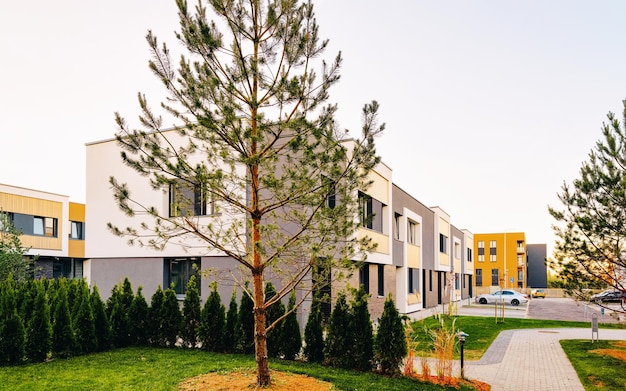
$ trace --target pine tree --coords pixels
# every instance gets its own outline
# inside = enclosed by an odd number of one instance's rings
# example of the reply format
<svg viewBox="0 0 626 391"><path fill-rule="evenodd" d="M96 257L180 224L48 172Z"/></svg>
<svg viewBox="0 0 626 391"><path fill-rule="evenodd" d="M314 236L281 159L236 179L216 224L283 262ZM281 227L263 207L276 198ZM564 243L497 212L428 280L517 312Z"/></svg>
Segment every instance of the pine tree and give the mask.
<svg viewBox="0 0 626 391"><path fill-rule="evenodd" d="M165 346L166 344L163 332L162 317L165 295L160 285L152 296L149 311L149 321L148 334L150 343L155 346Z"/></svg>
<svg viewBox="0 0 626 391"><path fill-rule="evenodd" d="M279 357L282 347L280 346L283 322L278 322L271 330L267 332L267 351L270 357ZM284 315L285 311L285 306L280 300L267 307L266 314L266 323L267 321L266 329L274 323L278 319ZM266 305L271 300L278 294L271 282L267 282L265 288L265 301Z"/></svg>
<svg viewBox="0 0 626 391"><path fill-rule="evenodd" d="M143 346L143 345L147 345L148 341L149 313L149 308L145 298L142 293L143 287L139 286L137 292L132 301L129 312L129 317L131 325L131 344Z"/></svg>
<svg viewBox="0 0 626 391"><path fill-rule="evenodd" d="M27 323L27 332L26 353L27 359L31 362L41 362L45 361L52 347L52 327L50 321L50 308L45 290L44 285L41 281L35 281L32 286L36 294L35 296L33 312Z"/></svg>
<svg viewBox="0 0 626 391"><path fill-rule="evenodd" d="M391 295L385 301L383 312L379 322L378 332L376 336L375 343L376 356L382 373L388 375L397 376L400 372L400 366L408 351L405 333L401 318Z"/></svg>
<svg viewBox="0 0 626 391"><path fill-rule="evenodd" d="M125 347L129 346L131 341L130 337L131 329L129 315L129 308L126 309L120 285L113 288L112 293L107 302L107 310L109 313L109 321L111 330L112 345L117 348Z"/></svg>
<svg viewBox="0 0 626 391"><path fill-rule="evenodd" d="M195 348L198 341L201 314L200 297L199 292L196 285L195 276L191 276L187 285L185 298L183 304L183 322L182 333L183 345L188 347Z"/></svg>
<svg viewBox="0 0 626 391"><path fill-rule="evenodd" d="M228 311L226 317L226 323L224 335L224 351L227 353L231 353L235 351L237 334L237 323L238 315L237 296L237 292L234 288L229 305Z"/></svg>
<svg viewBox="0 0 626 391"><path fill-rule="evenodd" d="M353 361L351 357L351 350L353 338L350 327L350 309L346 300L345 294L339 293L334 307L329 320L328 329L328 333L324 345L324 363L330 366L344 368L351 368Z"/></svg>
<svg viewBox="0 0 626 391"><path fill-rule="evenodd" d="M296 298L295 291L292 291L290 296L287 310L292 312L287 315L283 322L280 345L282 349L280 353L285 359L294 360L300 352L302 345L302 340L300 331L300 327L297 320L297 312L295 311L296 303Z"/></svg>
<svg viewBox="0 0 626 391"><path fill-rule="evenodd" d="M98 344L93 313L91 305L89 289L85 281L80 279L81 282L77 282L78 287L75 299L78 304L78 308L74 317L73 321L76 343L76 354L86 354L96 351Z"/></svg>
<svg viewBox="0 0 626 391"><path fill-rule="evenodd" d="M110 226L112 233L130 236L133 243L158 247L172 239L193 237L226 254L239 264L252 285L249 294L254 303L255 341L258 386L268 386L270 381L268 358L264 283L269 277L290 269L293 278L282 282L281 296L296 288L310 265L301 261L305 250L310 258L327 257L340 267L351 267L352 261L372 248L368 238L352 238L358 226L356 191L367 183L369 171L380 161L375 155L374 136L383 129L376 124L377 102L365 106L362 114L364 121L362 137L350 136L338 129L334 117L338 106L329 103L329 90L339 79L340 55L328 63L321 59L328 42L320 39L312 2L284 0L205 2L192 10L186 1L177 1L181 29L177 36L189 53L178 62L169 58L169 50L150 33L147 38L154 57L149 66L173 98L161 107L181 124L174 132L163 131L161 117L155 114L143 95L139 95L142 130L132 129L118 113L118 138L123 160L130 169L145 177L155 192L173 188L199 189L198 194L220 200L217 207L233 218L211 217L212 221L183 217L189 213L189 199L174 199L173 210L186 213L169 213L169 208L155 208L140 197L146 192L132 193L129 185L110 179L120 209L130 216L143 212L155 219L149 224L143 220L140 228ZM341 199L339 203L326 203L329 198ZM287 230L280 220L290 222Z"/></svg>
<svg viewBox="0 0 626 391"><path fill-rule="evenodd" d="M214 281L211 285L212 290L202 310L201 317L200 334L200 338L202 345L202 349L214 352L224 352L224 346L225 312L225 307L221 304L221 298L217 289L217 285Z"/></svg>
<svg viewBox="0 0 626 391"><path fill-rule="evenodd" d="M240 303L237 329L237 352L248 354L254 353L254 323L253 302L247 293L248 281L245 284Z"/></svg>
<svg viewBox="0 0 626 391"><path fill-rule="evenodd" d="M309 315L305 329L305 341L304 354L308 362L315 363L322 363L324 359L324 348L323 331L321 305L318 295L314 294Z"/></svg>
<svg viewBox="0 0 626 391"><path fill-rule="evenodd" d="M97 286L94 286L90 296L91 303L94 319L95 329L97 341L96 351L104 351L109 349L111 345L111 332L109 320L106 312L105 305L100 296Z"/></svg>
<svg viewBox="0 0 626 391"><path fill-rule="evenodd" d="M53 328L53 340L52 349L53 353L56 357L63 358L72 357L75 353L76 343L67 296L67 281L61 278L56 293Z"/></svg>
<svg viewBox="0 0 626 391"><path fill-rule="evenodd" d="M175 347L181 330L182 322L182 317L176 293L172 288L169 288L164 291L164 300L161 315L161 329L163 337L163 340L168 347Z"/></svg>
<svg viewBox="0 0 626 391"><path fill-rule="evenodd" d="M365 292L364 287L361 285L359 289L352 293L354 296L351 305L351 313L349 325L348 327L352 336L352 352L351 356L354 368L361 371L369 371L372 369L373 355L373 329L370 314L368 308L368 299L369 295Z"/></svg>

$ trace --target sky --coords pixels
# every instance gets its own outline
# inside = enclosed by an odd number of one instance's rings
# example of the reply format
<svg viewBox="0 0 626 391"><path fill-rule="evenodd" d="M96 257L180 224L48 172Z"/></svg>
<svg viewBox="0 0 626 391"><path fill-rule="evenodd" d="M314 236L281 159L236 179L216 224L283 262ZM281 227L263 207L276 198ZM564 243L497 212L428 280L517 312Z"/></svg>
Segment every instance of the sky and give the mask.
<svg viewBox="0 0 626 391"><path fill-rule="evenodd" d="M563 183L572 183L596 142L602 138L601 127L609 111L621 113L626 95L626 2L620 0L592 1L565 0L512 2L495 0L400 0L392 2L361 0L314 0L321 36L331 41L323 58L330 62L339 50L344 56L340 83L331 90L330 101L339 104L338 125L359 135L362 106L374 99L381 105L379 120L387 125L385 133L376 140L378 153L393 172L393 182L427 206L439 206L451 216L452 225L476 233L525 232L528 243L546 243L550 254L554 239L548 205L560 207L557 196ZM175 0L110 0L106 1L60 0L54 1L34 0L26 2L0 1L0 127L2 134L0 158L0 183L63 194L75 202L85 202L85 143L112 138L117 130L113 113L119 111L131 125L138 125L137 92L145 93L150 103L157 104L166 96L147 66L150 55L144 36L150 29L176 53L182 52L173 33L178 26Z"/></svg>

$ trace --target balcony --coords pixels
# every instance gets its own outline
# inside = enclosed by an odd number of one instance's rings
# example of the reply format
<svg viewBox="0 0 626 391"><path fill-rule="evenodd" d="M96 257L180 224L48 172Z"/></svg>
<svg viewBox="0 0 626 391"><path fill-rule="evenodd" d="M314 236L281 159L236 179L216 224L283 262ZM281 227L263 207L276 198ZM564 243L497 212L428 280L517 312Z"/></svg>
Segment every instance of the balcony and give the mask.
<svg viewBox="0 0 626 391"><path fill-rule="evenodd" d="M516 252L518 253L516 254L524 254L526 253L525 248L525 246L521 245L523 246L517 246Z"/></svg>

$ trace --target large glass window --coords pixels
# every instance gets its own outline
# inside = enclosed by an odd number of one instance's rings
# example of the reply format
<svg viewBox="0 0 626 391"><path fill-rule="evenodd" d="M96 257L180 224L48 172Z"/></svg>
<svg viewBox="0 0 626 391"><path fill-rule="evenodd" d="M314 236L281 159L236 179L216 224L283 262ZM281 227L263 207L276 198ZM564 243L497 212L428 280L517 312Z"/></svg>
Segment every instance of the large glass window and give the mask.
<svg viewBox="0 0 626 391"><path fill-rule="evenodd" d="M366 293L369 293L369 264L365 262L359 270L359 285L363 285Z"/></svg>
<svg viewBox="0 0 626 391"><path fill-rule="evenodd" d="M443 234L440 233L439 236L439 242L440 252L443 253L447 253L447 243L448 237Z"/></svg>
<svg viewBox="0 0 626 391"><path fill-rule="evenodd" d="M71 221L70 224L71 224L69 238L72 239L80 240L84 240L84 223L82 222Z"/></svg>
<svg viewBox="0 0 626 391"><path fill-rule="evenodd" d="M471 248L467 248L467 262L472 262L473 260L473 252Z"/></svg>
<svg viewBox="0 0 626 391"><path fill-rule="evenodd" d="M380 264L382 265L378 265L378 291L377 293L379 297L383 297L385 296L384 289L384 265Z"/></svg>
<svg viewBox="0 0 626 391"><path fill-rule="evenodd" d="M214 213L214 203L207 191L203 190L201 186L178 182L170 184L169 191L169 203L170 207L169 214L170 217L186 216L200 216Z"/></svg>
<svg viewBox="0 0 626 391"><path fill-rule="evenodd" d="M395 213L394 216L394 233L393 231L394 239L396 240L400 240L400 230L401 224L400 226L401 220L401 215L397 213Z"/></svg>
<svg viewBox="0 0 626 391"><path fill-rule="evenodd" d="M197 258L165 258L166 276L166 280L164 285L167 287L173 287L173 288L177 295L181 296L185 294L189 280L192 276L196 275L196 285L199 291L201 286L199 273L200 265L200 260Z"/></svg>
<svg viewBox="0 0 626 391"><path fill-rule="evenodd" d="M34 216L33 219L33 235L36 235L50 237L57 237L57 219L48 217Z"/></svg>
<svg viewBox="0 0 626 391"><path fill-rule="evenodd" d="M409 220L408 225L408 243L416 245L419 245L419 224L415 222Z"/></svg>
<svg viewBox="0 0 626 391"><path fill-rule="evenodd" d="M359 204L359 212L360 222L361 226L371 229L373 228L373 208L372 197L364 193L359 192L358 198Z"/></svg>
<svg viewBox="0 0 626 391"><path fill-rule="evenodd" d="M492 269L492 278L491 285L494 286L498 286L499 284L499 269Z"/></svg>
<svg viewBox="0 0 626 391"><path fill-rule="evenodd" d="M476 286L478 287L482 286L482 269L477 269L475 270L476 276Z"/></svg>

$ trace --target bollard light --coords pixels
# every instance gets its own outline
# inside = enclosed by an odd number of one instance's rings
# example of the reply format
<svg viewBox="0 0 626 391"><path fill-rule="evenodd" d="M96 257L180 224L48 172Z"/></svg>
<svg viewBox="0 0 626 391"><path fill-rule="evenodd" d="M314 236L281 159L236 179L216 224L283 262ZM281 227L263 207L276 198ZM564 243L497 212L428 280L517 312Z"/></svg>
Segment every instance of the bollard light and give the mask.
<svg viewBox="0 0 626 391"><path fill-rule="evenodd" d="M460 345L460 358L461 374L461 378L465 378L464 373L464 344L466 339L469 335L463 332L464 331L459 331L461 332L457 333L457 338L459 339Z"/></svg>

